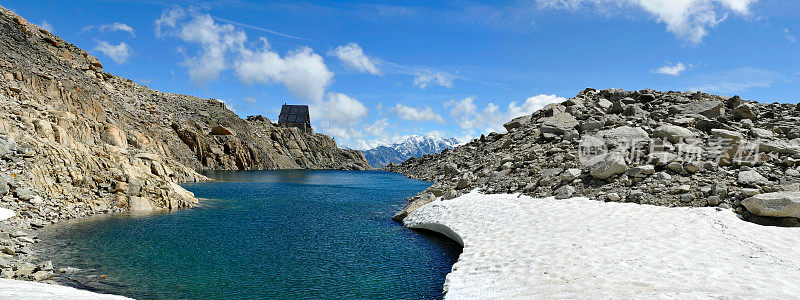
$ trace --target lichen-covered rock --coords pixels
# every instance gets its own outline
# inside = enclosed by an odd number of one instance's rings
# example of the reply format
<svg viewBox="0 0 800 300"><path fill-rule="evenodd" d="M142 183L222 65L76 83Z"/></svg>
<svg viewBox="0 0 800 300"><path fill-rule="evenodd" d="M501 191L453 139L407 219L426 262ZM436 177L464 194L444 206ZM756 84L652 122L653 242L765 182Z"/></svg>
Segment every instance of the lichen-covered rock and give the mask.
<svg viewBox="0 0 800 300"><path fill-rule="evenodd" d="M590 167L590 175L595 178L600 179L607 179L613 176L623 174L627 171L628 167L626 163L624 158L620 155L613 153L606 155L606 157L599 162L591 166Z"/></svg>
<svg viewBox="0 0 800 300"><path fill-rule="evenodd" d="M745 199L742 203L749 211L759 216L776 217L787 217L800 218L800 192L774 192L761 194Z"/></svg>
<svg viewBox="0 0 800 300"><path fill-rule="evenodd" d="M686 128L674 125L662 125L657 128L654 133L654 137L659 138L664 138L673 143L676 143L691 139L696 137L696 134L690 130Z"/></svg>

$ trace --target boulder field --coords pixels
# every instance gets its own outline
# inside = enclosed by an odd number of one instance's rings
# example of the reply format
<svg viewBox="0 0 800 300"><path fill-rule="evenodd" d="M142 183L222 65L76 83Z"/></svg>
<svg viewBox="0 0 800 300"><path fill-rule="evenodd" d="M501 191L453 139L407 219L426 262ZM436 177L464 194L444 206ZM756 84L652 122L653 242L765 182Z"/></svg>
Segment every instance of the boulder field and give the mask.
<svg viewBox="0 0 800 300"><path fill-rule="evenodd" d="M564 102L551 104L532 114L519 117L505 124L506 133L490 133L456 148L387 166L387 170L405 174L410 177L435 182L433 186L408 200L406 207L394 217L398 221L426 203L454 198L475 189L488 194L520 193L538 198L553 196L562 199L581 196L601 201L638 203L674 207L712 207L731 208L746 219L786 225L797 225L800 212L800 106L786 103L763 103L699 92L599 90L588 88Z"/></svg>

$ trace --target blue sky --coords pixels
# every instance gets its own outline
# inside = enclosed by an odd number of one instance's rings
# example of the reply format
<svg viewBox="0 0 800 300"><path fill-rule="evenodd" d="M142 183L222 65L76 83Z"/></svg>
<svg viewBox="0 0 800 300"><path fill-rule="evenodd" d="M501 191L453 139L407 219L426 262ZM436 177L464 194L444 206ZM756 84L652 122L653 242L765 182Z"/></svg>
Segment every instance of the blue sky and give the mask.
<svg viewBox="0 0 800 300"><path fill-rule="evenodd" d="M220 99L241 116L261 114L275 120L282 103L311 104L312 122L317 131L334 136L341 146L360 148L396 141L410 134L428 134L464 138L502 129L502 123L515 116L530 113L546 104L573 96L585 87L672 90L699 90L766 102L798 102L796 90L800 79L800 1L740 0L550 0L473 2L469 1L359 1L264 2L241 0L203 1L61 1L0 1L0 4L97 56L108 72L128 78L157 90Z"/></svg>

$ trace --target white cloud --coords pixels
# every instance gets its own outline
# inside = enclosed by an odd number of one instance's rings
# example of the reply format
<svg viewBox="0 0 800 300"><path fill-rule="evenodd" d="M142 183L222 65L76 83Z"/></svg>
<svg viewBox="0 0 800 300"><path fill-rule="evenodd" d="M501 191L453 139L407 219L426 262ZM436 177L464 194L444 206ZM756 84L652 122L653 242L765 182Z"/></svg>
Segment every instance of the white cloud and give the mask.
<svg viewBox="0 0 800 300"><path fill-rule="evenodd" d="M326 99L313 102L310 106L312 116L312 120L315 119L329 122L333 125L344 127L348 127L356 124L368 115L368 109L363 103L356 99L340 93L328 93Z"/></svg>
<svg viewBox="0 0 800 300"><path fill-rule="evenodd" d="M508 106L508 120L521 116L531 114L535 112L549 104L554 103L560 103L566 101L566 99L562 97L551 95L540 94L540 95L533 96L526 99L526 101L519 106L516 105L516 102L511 102Z"/></svg>
<svg viewBox="0 0 800 300"><path fill-rule="evenodd" d="M93 49L102 53L107 57L111 59L118 64L122 64L126 63L132 52L131 48L127 44L123 42L117 45L113 45L107 42L98 39L97 46Z"/></svg>
<svg viewBox="0 0 800 300"><path fill-rule="evenodd" d="M784 28L784 36L790 43L794 43L797 41L795 37L788 29L789 28Z"/></svg>
<svg viewBox="0 0 800 300"><path fill-rule="evenodd" d="M458 101L454 99L445 103L445 107L451 107L450 116L456 120L461 128L467 130L477 130L481 132L500 131L501 125L505 121L505 117L500 114L498 106L493 103L489 103L481 110L475 105L473 97L468 97Z"/></svg>
<svg viewBox="0 0 800 300"><path fill-rule="evenodd" d="M489 103L480 111L474 101L474 97L468 97L461 100L452 100L445 103L444 106L450 108L450 114L458 123L461 128L471 132L475 130L484 133L494 131L499 132L504 131L503 124L514 118L532 113L551 103L557 103L565 101L567 99L553 95L542 95L544 94L527 98L525 102L518 106L516 102L510 102L505 112L501 111L500 107L493 103Z"/></svg>
<svg viewBox="0 0 800 300"><path fill-rule="evenodd" d="M453 81L455 78L455 76L446 72L435 72L425 70L427 71L418 71L415 76L414 85L418 86L419 88L424 89L430 84L437 85L444 87L451 88L453 87Z"/></svg>
<svg viewBox="0 0 800 300"><path fill-rule="evenodd" d="M45 20L43 20L41 24L38 26L41 27L41 28L46 30L49 32L53 33L54 31L54 27L50 23Z"/></svg>
<svg viewBox="0 0 800 300"><path fill-rule="evenodd" d="M197 56L187 57L182 64L189 69L190 78L196 83L203 84L216 80L220 72L227 68L226 56L231 52L241 49L246 39L244 32L238 31L231 25L217 25L209 15L196 15L193 19L183 25L179 32L177 33L180 39L186 42L199 44L201 49Z"/></svg>
<svg viewBox="0 0 800 300"><path fill-rule="evenodd" d="M374 123L365 127L364 130L368 135L379 136L384 136L385 134L385 128L389 126L389 124L388 119L384 118L382 119L376 120Z"/></svg>
<svg viewBox="0 0 800 300"><path fill-rule="evenodd" d="M284 57L270 50L266 40L262 39L264 45L262 49L257 51L243 49L239 58L236 63L235 68L240 79L248 84L257 82L264 83L277 82L282 84L295 96L302 99L317 100L322 99L326 89L332 83L333 73L329 71L322 57L314 52L311 48L305 47L290 52Z"/></svg>
<svg viewBox="0 0 800 300"><path fill-rule="evenodd" d="M156 35L160 37L167 36L175 37L185 42L199 45L198 53L186 57L182 64L188 69L191 80L199 85L204 85L217 79L220 73L229 67L227 56L242 49L247 39L243 31L236 30L233 25L226 24L222 25L216 23L210 15L193 11L187 12L179 8L163 11L162 16L156 21Z"/></svg>
<svg viewBox="0 0 800 300"><path fill-rule="evenodd" d="M365 126L362 122L368 115L368 109L363 103L352 97L339 93L328 93L324 99L314 101L309 104L312 124L317 132L326 134L334 138L340 146L358 149L363 148L365 142L364 137L369 134L375 135L382 134L389 121L385 119L379 120L372 124Z"/></svg>
<svg viewBox="0 0 800 300"><path fill-rule="evenodd" d="M700 43L708 33L708 29L715 27L727 18L727 12L731 11L740 15L750 15L749 6L759 0L537 0L540 6L545 7L565 9L576 9L587 6L607 11L619 10L619 8L636 7L645 11L654 17L658 23L662 23L666 25L668 31L680 38L695 44ZM613 6L609 9L604 9L609 6Z"/></svg>
<svg viewBox="0 0 800 300"><path fill-rule="evenodd" d="M652 71L655 73L674 76L679 76L679 74L685 70L686 70L686 66L683 63L679 62L677 64L673 65L665 65L654 70Z"/></svg>
<svg viewBox="0 0 800 300"><path fill-rule="evenodd" d="M115 22L111 24L91 25L83 27L81 31L85 32L87 31L96 30L100 32L109 32L120 31L129 33L131 36L135 37L135 29L130 26L123 23Z"/></svg>
<svg viewBox="0 0 800 300"><path fill-rule="evenodd" d="M746 67L713 74L708 74L701 78L692 80L698 82L707 82L695 86L689 87L688 90L723 94L728 93L736 93L749 90L755 88L767 88L777 83L782 82L790 83L792 80L785 78L782 74L767 70Z"/></svg>
<svg viewBox="0 0 800 300"><path fill-rule="evenodd" d="M340 60L349 68L360 72L364 72L376 75L381 75L381 72L378 66L380 65L381 61L377 59L369 57L365 54L362 48L356 43L348 43L348 44L340 46L330 51L328 55L337 57Z"/></svg>
<svg viewBox="0 0 800 300"><path fill-rule="evenodd" d="M432 108L427 106L424 108L417 108L404 105L399 103L391 110L396 112L399 117L404 120L417 121L417 122L424 121L434 121L440 123L444 123L444 120L442 116L432 110Z"/></svg>
<svg viewBox="0 0 800 300"><path fill-rule="evenodd" d="M321 101L334 76L326 66L323 58L308 47L301 47L282 56L271 50L267 39L261 38L263 46L259 49L252 50L246 47L248 38L244 32L230 24L217 24L212 16L194 10L186 11L179 8L164 11L156 23L156 34L161 37L168 36L175 37L187 43L198 45L196 55L188 55L182 64L187 67L191 79L197 84L203 85L216 80L221 72L233 68L241 81L249 84L258 83L280 83L296 97L304 100Z"/></svg>
<svg viewBox="0 0 800 300"><path fill-rule="evenodd" d="M163 11L160 17L155 22L155 33L156 37L161 38L169 33L164 31L173 29L178 26L178 21L186 17L186 11L181 8L177 7L175 8Z"/></svg>

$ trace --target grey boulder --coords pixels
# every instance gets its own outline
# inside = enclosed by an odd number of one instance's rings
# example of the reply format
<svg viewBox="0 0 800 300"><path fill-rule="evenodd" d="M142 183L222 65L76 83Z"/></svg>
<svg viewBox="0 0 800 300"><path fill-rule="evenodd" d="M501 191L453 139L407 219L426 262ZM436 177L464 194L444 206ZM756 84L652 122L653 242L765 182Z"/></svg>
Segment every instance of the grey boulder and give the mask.
<svg viewBox="0 0 800 300"><path fill-rule="evenodd" d="M612 154L607 154L603 160L591 166L590 167L590 175L595 178L600 179L607 179L613 176L619 175L624 173L629 169L624 159L621 155L614 153L610 153Z"/></svg>
<svg viewBox="0 0 800 300"><path fill-rule="evenodd" d="M754 214L761 216L774 217L789 217L800 218L800 192L775 192L769 193L761 194L745 199L742 203L748 210Z"/></svg>

